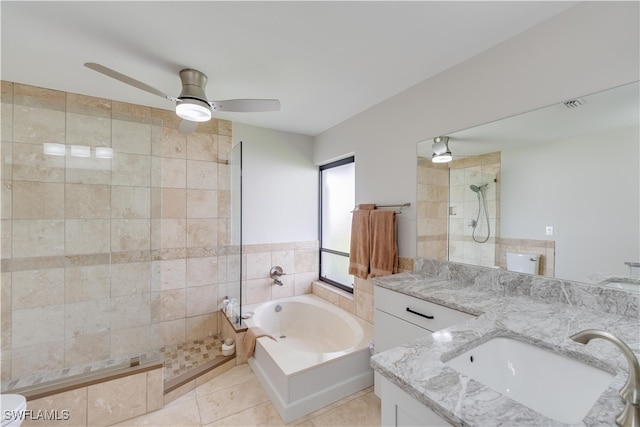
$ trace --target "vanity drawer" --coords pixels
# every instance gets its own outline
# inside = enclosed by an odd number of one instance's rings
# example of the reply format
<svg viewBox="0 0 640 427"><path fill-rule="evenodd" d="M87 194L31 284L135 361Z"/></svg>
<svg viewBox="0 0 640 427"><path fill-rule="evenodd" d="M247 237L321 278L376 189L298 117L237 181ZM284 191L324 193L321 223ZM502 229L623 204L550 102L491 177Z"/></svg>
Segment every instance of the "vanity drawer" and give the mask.
<svg viewBox="0 0 640 427"><path fill-rule="evenodd" d="M424 328L398 318L383 311L376 309L374 312L374 339L376 352L381 352L410 341L430 335L432 331L430 331Z"/></svg>
<svg viewBox="0 0 640 427"><path fill-rule="evenodd" d="M374 292L374 298L375 308L401 319L431 331L436 331L467 320L475 316L453 309L423 300L384 288L379 287L375 287Z"/></svg>

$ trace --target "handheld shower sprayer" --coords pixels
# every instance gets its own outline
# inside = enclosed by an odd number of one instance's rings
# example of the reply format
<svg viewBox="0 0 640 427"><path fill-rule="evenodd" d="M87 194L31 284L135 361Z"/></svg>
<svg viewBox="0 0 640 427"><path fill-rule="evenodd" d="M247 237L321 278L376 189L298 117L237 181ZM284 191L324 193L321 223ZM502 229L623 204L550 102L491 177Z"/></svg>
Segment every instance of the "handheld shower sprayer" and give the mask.
<svg viewBox="0 0 640 427"><path fill-rule="evenodd" d="M478 186L474 185L470 185L470 189L476 193L482 192L483 190L487 188L488 184L489 183Z"/></svg>
<svg viewBox="0 0 640 427"><path fill-rule="evenodd" d="M487 242L490 236L490 227L488 214L488 210L486 200L486 196L485 191L489 184L486 183L479 186L474 185L470 185L470 189L475 192L478 198L478 213L477 217L475 221L471 220L471 225L473 228L472 237L475 242L479 243L483 243ZM482 240L477 240L475 233L479 223L480 218L480 214L483 207L484 207L485 218L487 225L487 236Z"/></svg>

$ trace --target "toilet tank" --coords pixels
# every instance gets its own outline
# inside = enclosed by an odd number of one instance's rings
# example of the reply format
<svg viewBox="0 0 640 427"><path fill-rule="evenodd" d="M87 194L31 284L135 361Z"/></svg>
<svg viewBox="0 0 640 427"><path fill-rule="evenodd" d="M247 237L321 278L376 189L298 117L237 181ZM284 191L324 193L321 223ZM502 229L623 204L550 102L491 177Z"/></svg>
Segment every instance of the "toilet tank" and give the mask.
<svg viewBox="0 0 640 427"><path fill-rule="evenodd" d="M507 252L506 255L507 270L517 272L532 274L539 274L540 255L532 253L519 253Z"/></svg>

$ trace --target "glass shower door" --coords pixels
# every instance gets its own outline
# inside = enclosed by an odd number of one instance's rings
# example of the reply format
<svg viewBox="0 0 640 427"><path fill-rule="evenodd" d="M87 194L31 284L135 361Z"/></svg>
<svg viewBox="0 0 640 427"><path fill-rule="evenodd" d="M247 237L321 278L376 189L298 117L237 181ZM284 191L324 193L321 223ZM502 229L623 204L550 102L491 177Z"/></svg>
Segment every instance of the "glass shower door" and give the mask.
<svg viewBox="0 0 640 427"><path fill-rule="evenodd" d="M242 277L243 273L242 262L242 142L238 142L232 149L231 154L229 159L231 187L231 209L229 229L229 240L227 248L227 263L226 267L228 280L227 287L228 298L235 303L234 311L234 315L231 320L238 326L240 325L242 313Z"/></svg>

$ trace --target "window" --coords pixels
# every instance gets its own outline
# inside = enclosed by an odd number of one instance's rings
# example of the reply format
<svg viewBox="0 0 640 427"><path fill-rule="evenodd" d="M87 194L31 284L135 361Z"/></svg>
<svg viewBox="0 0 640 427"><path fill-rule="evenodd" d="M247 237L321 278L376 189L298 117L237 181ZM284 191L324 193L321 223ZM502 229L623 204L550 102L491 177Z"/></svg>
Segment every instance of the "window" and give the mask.
<svg viewBox="0 0 640 427"><path fill-rule="evenodd" d="M349 292L353 292L353 276L348 274L351 222L351 212L354 208L355 198L355 167L354 156L320 166L320 216L320 280L340 288Z"/></svg>

